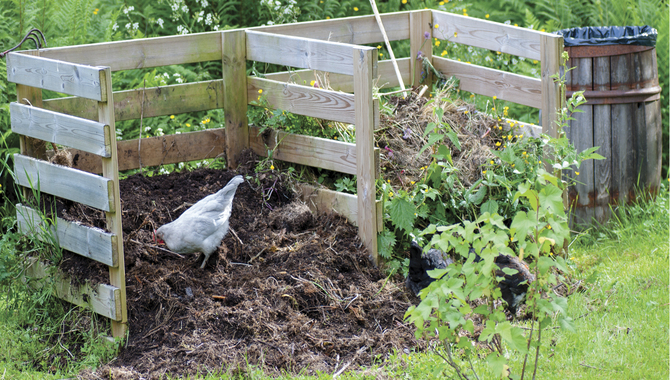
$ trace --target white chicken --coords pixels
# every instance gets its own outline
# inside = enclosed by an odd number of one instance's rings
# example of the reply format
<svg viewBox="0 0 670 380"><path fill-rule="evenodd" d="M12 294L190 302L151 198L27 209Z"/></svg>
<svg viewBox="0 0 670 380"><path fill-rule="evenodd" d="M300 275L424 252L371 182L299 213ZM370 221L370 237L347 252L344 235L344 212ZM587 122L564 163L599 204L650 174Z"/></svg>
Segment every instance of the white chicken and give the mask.
<svg viewBox="0 0 670 380"><path fill-rule="evenodd" d="M238 175L231 179L226 186L217 192L202 199L188 209L177 219L154 230L154 242L166 244L171 251L178 253L187 253L202 252L205 257L200 269L203 269L212 253L216 251L222 240L228 232L233 200L237 187L244 181L242 176Z"/></svg>

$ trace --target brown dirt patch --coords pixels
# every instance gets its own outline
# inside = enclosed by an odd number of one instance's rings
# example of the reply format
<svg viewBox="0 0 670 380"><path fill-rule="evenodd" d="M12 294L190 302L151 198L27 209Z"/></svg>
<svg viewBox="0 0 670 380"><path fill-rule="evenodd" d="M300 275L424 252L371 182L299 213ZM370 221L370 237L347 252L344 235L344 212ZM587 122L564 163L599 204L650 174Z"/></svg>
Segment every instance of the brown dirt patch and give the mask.
<svg viewBox="0 0 670 380"><path fill-rule="evenodd" d="M394 350L421 348L424 343L415 340L413 327L403 324L403 316L412 298L402 285L403 279L397 276L386 283L384 275L371 264L354 227L338 216L311 217L304 213L305 208L295 203L282 178L275 174L246 172L247 180L237 189L230 224L237 236L230 232L204 270L200 269L195 254L183 258L153 247L151 230L176 218L191 204L223 187L237 173L207 169L156 177L131 176L121 182L127 287L129 339L116 360L93 372L81 373L82 378L112 377L117 378L160 378L167 374L182 376L200 372L244 370L248 364L262 366L268 373L333 372L347 362L352 362L351 369L385 359ZM89 278L96 282L108 282L107 267L66 252L61 269L80 279ZM102 213L74 203L58 201L58 211L63 218L79 220L98 227L105 227Z"/></svg>

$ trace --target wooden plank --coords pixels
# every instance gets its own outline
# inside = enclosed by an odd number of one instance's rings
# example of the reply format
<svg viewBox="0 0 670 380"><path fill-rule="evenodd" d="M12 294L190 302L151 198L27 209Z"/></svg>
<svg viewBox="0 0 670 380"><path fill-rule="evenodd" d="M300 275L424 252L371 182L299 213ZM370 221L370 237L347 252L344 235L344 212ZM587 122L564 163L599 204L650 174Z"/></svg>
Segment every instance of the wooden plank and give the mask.
<svg viewBox="0 0 670 380"><path fill-rule="evenodd" d="M575 175L576 184L574 185L577 195L573 207L574 222L579 225L590 225L594 215L595 188L594 169L593 160L588 160L583 162L577 171L580 175ZM571 134L573 144L578 152L585 150L594 146L593 135L593 106L587 103L578 108L583 112L575 112L572 116L575 120L572 121ZM584 90L592 90L593 86L593 75L592 58L574 58L576 68L572 74L572 86L575 91Z"/></svg>
<svg viewBox="0 0 670 380"><path fill-rule="evenodd" d="M119 308L120 289L111 285L103 284L92 285L88 282L84 284L75 283L69 278L59 271L53 277L48 269L49 265L40 261L36 261L26 269L26 275L33 278L42 279L47 277L52 278L54 288L56 296L78 306L88 308L96 313L116 321L121 320L122 314Z"/></svg>
<svg viewBox="0 0 670 380"><path fill-rule="evenodd" d="M224 109L226 133L226 157L228 169L233 169L237 167L242 151L249 147L249 131L247 117L247 87L246 64L249 42L245 37L245 31L231 31L222 33L223 55L222 62L223 68Z"/></svg>
<svg viewBox="0 0 670 380"><path fill-rule="evenodd" d="M454 76L460 79L460 89L491 97L495 96L499 99L513 102L536 108L542 108L542 81L538 79L466 63L440 57L433 57L433 63L436 69L448 76Z"/></svg>
<svg viewBox="0 0 670 380"><path fill-rule="evenodd" d="M43 57L94 66L108 66L115 71L183 64L196 62L213 61L221 59L221 32L208 32L193 34L129 40L44 49L40 50Z"/></svg>
<svg viewBox="0 0 670 380"><path fill-rule="evenodd" d="M262 94L273 108L282 110L301 115L352 124L355 123L354 102L354 95L345 93L298 85L253 77L248 77L247 86L247 96L250 101L257 99L259 95L258 90L263 89Z"/></svg>
<svg viewBox="0 0 670 380"><path fill-rule="evenodd" d="M87 98L101 101L104 92L100 78L101 72L100 68L88 66L12 52L7 55L7 80L11 82Z"/></svg>
<svg viewBox="0 0 670 380"><path fill-rule="evenodd" d="M433 13L429 10L409 11L410 29L410 70L411 86L418 86L421 84L423 68L422 64L422 60L417 59L419 50L423 55L429 62L433 62L432 48L433 44L432 35L433 37L432 18ZM423 83L432 89L432 73L428 72ZM425 33L428 33L428 38L425 37ZM426 92L427 97L430 91Z"/></svg>
<svg viewBox="0 0 670 380"><path fill-rule="evenodd" d="M142 167L148 167L220 157L225 151L225 129L210 129L179 134L143 138L139 144L138 139L117 141L118 160L119 170L123 171L140 168L140 153ZM72 153L75 158L74 168L91 173L102 173L101 157L73 149Z"/></svg>
<svg viewBox="0 0 670 380"><path fill-rule="evenodd" d="M647 142L646 108L643 102L631 102L632 118L633 122L630 126L636 138L634 150L634 166L636 171L636 175L633 179L633 183L635 187L641 188L645 187L648 182L647 163L646 157L648 152ZM647 87L652 83L644 83L645 80L651 80L651 55L648 55L649 59L645 59L647 66L646 70L642 66L641 57L641 53L631 53L632 62L632 74L633 78L632 89L639 89ZM643 70L649 76L643 79Z"/></svg>
<svg viewBox="0 0 670 380"><path fill-rule="evenodd" d="M662 140L660 113L657 112L660 108L660 100L656 100L652 102L644 102L637 105L636 113L638 116L637 126L638 146L637 144L638 158L641 172L640 177L640 185L648 188L653 192L657 190L660 183L660 168L661 162L659 158L662 156L658 141ZM639 54L640 78L636 78L636 82L643 88L654 87L658 82L658 73L654 70L655 50L649 50Z"/></svg>
<svg viewBox="0 0 670 380"><path fill-rule="evenodd" d="M594 145L599 146L598 153L604 157L604 160L594 160L594 175L596 195L594 215L599 224L605 224L609 219L611 214L610 203L611 174L612 166L612 142L611 105L593 105L593 112ZM594 90L599 91L610 91L610 57L596 57L593 64L594 70Z"/></svg>
<svg viewBox="0 0 670 380"><path fill-rule="evenodd" d="M359 234L370 255L373 262L378 265L376 201L376 173L374 151L374 107L372 90L373 78L377 78L377 63L376 48L354 48L354 84L356 119L357 185L358 221Z"/></svg>
<svg viewBox="0 0 670 380"><path fill-rule="evenodd" d="M55 238L60 247L69 251L113 267L118 266L118 257L116 253L117 236L100 229L86 226L59 218L56 218L56 224L48 226L44 225L44 221L39 213L31 208L18 204L16 205L17 217L17 222L20 232L31 236L44 242L51 243L51 238ZM46 236L45 232L50 234L50 237Z"/></svg>
<svg viewBox="0 0 670 380"><path fill-rule="evenodd" d="M638 168L635 164L635 147L636 141L633 129L633 104L613 104L611 109L612 127L612 168L611 197L619 204L627 203L634 195L633 186L637 178ZM630 84L634 78L632 71L632 58L630 54L611 56L611 90L630 90Z"/></svg>
<svg viewBox="0 0 670 380"><path fill-rule="evenodd" d="M272 155L274 159L331 170L343 173L355 175L356 171L357 155L356 144L302 135L288 133L281 131L269 130L265 137L259 133L261 128L253 126L250 129L250 146L255 153L264 157L268 157L268 150L274 150Z"/></svg>
<svg viewBox="0 0 670 380"><path fill-rule="evenodd" d="M47 159L46 154L45 142L43 141L24 136L19 136L20 146L20 153L28 156L46 160ZM17 101L22 104L30 104L36 107L42 107L42 90L39 88L16 84ZM36 50L35 51L25 52L25 54L36 56L39 56L40 52Z"/></svg>
<svg viewBox="0 0 670 380"><path fill-rule="evenodd" d="M111 181L105 178L68 167L56 165L19 154L14 154L16 182L21 186L39 188L43 192L84 204L106 211L113 210L113 195L111 191Z"/></svg>
<svg viewBox="0 0 670 380"><path fill-rule="evenodd" d="M367 44L381 42L383 38L373 15L369 15L361 16L287 24L249 28L248 30L302 37L306 37L328 41L355 44ZM409 39L409 25L408 12L385 13L380 15L390 41Z"/></svg>
<svg viewBox="0 0 670 380"><path fill-rule="evenodd" d="M376 86L380 88L387 87L399 87L399 82L396 77L392 63L390 60L378 61L378 77L380 78ZM403 82L406 84L411 83L412 80L410 64L412 60L409 58L397 58L396 60L400 71L402 75ZM353 80L351 83L351 92L353 92Z"/></svg>
<svg viewBox="0 0 670 380"><path fill-rule="evenodd" d="M117 236L123 241L122 212L119 184L119 174L116 139L113 138L110 146L112 153L111 157L107 158L102 158L102 175L110 181L110 191L113 195L112 200L113 206L106 214L106 222L108 231ZM113 319L111 324L113 337L124 338L128 330L127 321L126 286L124 255L124 247L122 243L116 245L116 253L118 257L118 266L109 268L109 272L110 284L118 288L117 307L120 311L121 319ZM103 72L102 80L109 85L105 87L107 92L105 97L108 101L99 102L98 107L98 118L100 122L110 126L110 132L112 136L116 136L115 129L114 108L111 73L111 69L108 66Z"/></svg>
<svg viewBox="0 0 670 380"><path fill-rule="evenodd" d="M552 76L559 73L560 69L561 57L563 50L563 37L546 33L540 33L541 51L540 57L541 65L541 100L542 120L543 133L553 137L557 137L557 111L562 108L565 100L561 98L560 89L560 85L553 80Z"/></svg>
<svg viewBox="0 0 670 380"><path fill-rule="evenodd" d="M246 56L248 60L257 61L300 68L352 75L353 71L353 49L356 45L324 41L308 38L287 36L251 31L246 31Z"/></svg>
<svg viewBox="0 0 670 380"><path fill-rule="evenodd" d="M463 44L537 60L542 60L541 49L541 37L556 37L551 34L514 26L436 10L432 10L434 25L440 25L434 30L433 37L441 39L447 39L452 42Z"/></svg>
<svg viewBox="0 0 670 380"><path fill-rule="evenodd" d="M110 142L109 126L85 119L15 103L10 103L10 110L12 132L86 151L98 155L107 157L111 154L109 146Z"/></svg>
<svg viewBox="0 0 670 380"><path fill-rule="evenodd" d="M163 86L114 92L115 114L115 121L139 119L142 112L142 96L144 92L143 118L146 118L223 108L223 80L218 80ZM54 111L92 120L97 120L97 102L83 98L73 97L44 100L44 108Z"/></svg>
<svg viewBox="0 0 670 380"><path fill-rule="evenodd" d="M353 226L358 226L358 204L356 195L344 193L326 189L317 188L300 182L297 186L300 193L300 199L305 202L313 213L320 214L326 214L334 212L344 216Z"/></svg>

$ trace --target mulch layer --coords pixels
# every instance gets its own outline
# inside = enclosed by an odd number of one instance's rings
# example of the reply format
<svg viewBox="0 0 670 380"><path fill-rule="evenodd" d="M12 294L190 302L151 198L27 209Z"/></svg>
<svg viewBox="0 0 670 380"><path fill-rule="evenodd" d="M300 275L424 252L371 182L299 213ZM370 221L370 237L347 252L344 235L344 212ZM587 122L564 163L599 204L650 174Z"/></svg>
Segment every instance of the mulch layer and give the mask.
<svg viewBox="0 0 670 380"><path fill-rule="evenodd" d="M230 221L231 230L203 271L198 267L202 259L193 254L179 256L154 246L152 230L175 219L192 204L223 187L237 173L208 169L151 177L135 175L120 182L122 201L128 312L129 339L115 360L94 371L80 373L81 378L159 378L213 372L245 371L249 364L263 368L268 373L333 373L347 365L350 369L382 361L395 350L423 349L426 343L415 340L413 326L403 323L403 314L415 299L405 288L399 275L388 279L371 263L354 227L337 215L314 217L304 211L306 206L292 200L293 196L280 175L270 172L258 173L243 168L238 170L247 178L237 191ZM75 278L108 283L108 268L66 251L60 268ZM104 228L104 214L76 203L59 200L57 206L60 217Z"/></svg>

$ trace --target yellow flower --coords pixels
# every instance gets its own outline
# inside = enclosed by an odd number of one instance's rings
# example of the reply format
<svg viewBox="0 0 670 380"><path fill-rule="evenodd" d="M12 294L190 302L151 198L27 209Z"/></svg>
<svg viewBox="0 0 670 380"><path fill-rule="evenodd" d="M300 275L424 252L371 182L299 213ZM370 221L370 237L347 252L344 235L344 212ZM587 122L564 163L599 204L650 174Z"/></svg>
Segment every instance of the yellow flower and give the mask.
<svg viewBox="0 0 670 380"><path fill-rule="evenodd" d="M470 64L472 63L468 61L465 63Z"/></svg>
<svg viewBox="0 0 670 380"><path fill-rule="evenodd" d="M476 96L473 94L470 95L471 99L472 98Z"/></svg>
<svg viewBox="0 0 670 380"><path fill-rule="evenodd" d="M454 32L454 37L457 37L457 32Z"/></svg>
<svg viewBox="0 0 670 380"><path fill-rule="evenodd" d="M445 56L447 53L446 49L445 51L444 49L440 55L443 56Z"/></svg>
<svg viewBox="0 0 670 380"><path fill-rule="evenodd" d="M274 170L275 168L272 164L270 168L272 170Z"/></svg>
<svg viewBox="0 0 670 380"><path fill-rule="evenodd" d="M444 1L440 1L442 2L439 2L439 5L444 5Z"/></svg>
<svg viewBox="0 0 670 380"><path fill-rule="evenodd" d="M463 13L467 13L467 9L465 7L463 10Z"/></svg>
<svg viewBox="0 0 670 380"><path fill-rule="evenodd" d="M435 41L435 46L439 46L440 45L440 41L438 40L439 41Z"/></svg>
<svg viewBox="0 0 670 380"><path fill-rule="evenodd" d="M407 0L402 0L402 4L406 4L407 2Z"/></svg>
<svg viewBox="0 0 670 380"><path fill-rule="evenodd" d="M174 119L175 117L175 115L172 115L171 114L170 119Z"/></svg>
<svg viewBox="0 0 670 380"><path fill-rule="evenodd" d="M485 17L487 19L491 16L488 14L486 14Z"/></svg>
<svg viewBox="0 0 670 380"><path fill-rule="evenodd" d="M264 93L263 92L263 89L259 89L258 92L260 94Z"/></svg>
<svg viewBox="0 0 670 380"><path fill-rule="evenodd" d="M493 100L497 100L497 96L494 95L493 98Z"/></svg>
<svg viewBox="0 0 670 380"><path fill-rule="evenodd" d="M326 19L330 19L330 16L326 16Z"/></svg>
<svg viewBox="0 0 670 380"><path fill-rule="evenodd" d="M499 141L495 143L496 146L500 146L501 145L501 141L500 143Z"/></svg>
<svg viewBox="0 0 670 380"><path fill-rule="evenodd" d="M310 86L314 86L315 82L315 80L313 80L310 82Z"/></svg>
<svg viewBox="0 0 670 380"><path fill-rule="evenodd" d="M192 126L188 123L185 124L186 127L189 127Z"/></svg>
<svg viewBox="0 0 670 380"><path fill-rule="evenodd" d="M491 165L494 165L494 161L492 159L490 162Z"/></svg>
<svg viewBox="0 0 670 380"><path fill-rule="evenodd" d="M99 10L99 9L96 8L93 13L95 15L97 15Z"/></svg>
<svg viewBox="0 0 670 380"><path fill-rule="evenodd" d="M545 31L544 27L542 30L541 28L541 32L545 32Z"/></svg>
<svg viewBox="0 0 670 380"><path fill-rule="evenodd" d="M468 114L468 112L470 111L466 110L465 109L464 114Z"/></svg>
<svg viewBox="0 0 670 380"><path fill-rule="evenodd" d="M486 174L487 172L488 171L484 170L483 169L482 174Z"/></svg>
<svg viewBox="0 0 670 380"><path fill-rule="evenodd" d="M393 195L393 192L389 192L388 195L389 197L393 197L394 193Z"/></svg>
<svg viewBox="0 0 670 380"><path fill-rule="evenodd" d="M518 24L515 23L514 26L517 27L518 27Z"/></svg>
<svg viewBox="0 0 670 380"><path fill-rule="evenodd" d="M526 154L527 156L527 152L525 151L521 154L525 156Z"/></svg>
<svg viewBox="0 0 670 380"><path fill-rule="evenodd" d="M261 97L260 94L257 99L258 100L260 101Z"/></svg>
<svg viewBox="0 0 670 380"><path fill-rule="evenodd" d="M537 64L539 62L537 60L533 60L533 64Z"/></svg>
<svg viewBox="0 0 670 380"><path fill-rule="evenodd" d="M515 164L512 164L511 167L515 167Z"/></svg>
<svg viewBox="0 0 670 380"><path fill-rule="evenodd" d="M357 11L360 10L356 7L353 8L354 11Z"/></svg>
<svg viewBox="0 0 670 380"><path fill-rule="evenodd" d="M413 185L415 184L415 181L410 181L410 184Z"/></svg>
<svg viewBox="0 0 670 380"><path fill-rule="evenodd" d="M575 172L576 175L579 175L579 172Z"/></svg>
<svg viewBox="0 0 670 380"><path fill-rule="evenodd" d="M548 224L547 229L551 229L552 228L550 224L549 226Z"/></svg>
<svg viewBox="0 0 670 380"><path fill-rule="evenodd" d="M495 52L499 55L502 53L499 51Z"/></svg>
<svg viewBox="0 0 670 380"><path fill-rule="evenodd" d="M495 107L492 107L492 111L495 111Z"/></svg>
<svg viewBox="0 0 670 380"><path fill-rule="evenodd" d="M383 46L379 45L378 44L377 49L382 49L382 47Z"/></svg>
<svg viewBox="0 0 670 380"><path fill-rule="evenodd" d="M387 182L390 183L391 182L390 179L387 179Z"/></svg>
<svg viewBox="0 0 670 380"><path fill-rule="evenodd" d="M379 57L382 58L383 57L383 53L379 53Z"/></svg>
<svg viewBox="0 0 670 380"><path fill-rule="evenodd" d="M337 140L337 136L332 137L336 140Z"/></svg>
<svg viewBox="0 0 670 380"><path fill-rule="evenodd" d="M435 29L439 28L439 24L435 24L434 27Z"/></svg>

